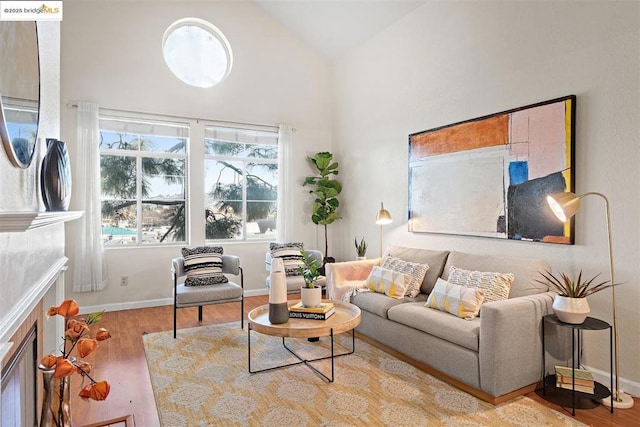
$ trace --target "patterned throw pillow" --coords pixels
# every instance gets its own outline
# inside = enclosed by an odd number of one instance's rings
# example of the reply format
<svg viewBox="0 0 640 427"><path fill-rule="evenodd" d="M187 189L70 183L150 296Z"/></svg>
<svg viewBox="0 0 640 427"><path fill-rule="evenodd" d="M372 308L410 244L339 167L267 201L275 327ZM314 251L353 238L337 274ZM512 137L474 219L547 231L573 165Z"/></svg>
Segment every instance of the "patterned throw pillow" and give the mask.
<svg viewBox="0 0 640 427"><path fill-rule="evenodd" d="M427 300L425 307L433 308L442 311L455 315L466 320L473 320L478 314L485 295L483 289L474 289L453 284L442 279L438 278L434 287Z"/></svg>
<svg viewBox="0 0 640 427"><path fill-rule="evenodd" d="M187 277L185 281L185 286L201 286L227 283L228 279L222 274L222 261L223 247L202 246L204 247L186 248L182 248L185 270Z"/></svg>
<svg viewBox="0 0 640 427"><path fill-rule="evenodd" d="M292 243L270 243L270 250L272 257L282 258L286 276L300 275L298 268L300 266L304 266L303 256L301 252L305 249L302 242L294 242Z"/></svg>
<svg viewBox="0 0 640 427"><path fill-rule="evenodd" d="M383 293L390 297L398 299L403 298L407 290L407 287L411 279L410 277L402 273L395 271L386 269L379 266L374 266L365 282L365 286L371 290L379 293Z"/></svg>
<svg viewBox="0 0 640 427"><path fill-rule="evenodd" d="M485 291L484 303L495 301L504 300L508 299L510 289L515 277L512 273L483 272L477 271L466 270L451 266L449 270L448 282L470 288L481 289Z"/></svg>
<svg viewBox="0 0 640 427"><path fill-rule="evenodd" d="M420 292L420 288L425 275L429 267L427 264L423 264L405 261L394 257L388 256L383 261L381 267L390 270L396 271L404 274L410 276L411 279L406 292L407 295L413 298L417 296Z"/></svg>

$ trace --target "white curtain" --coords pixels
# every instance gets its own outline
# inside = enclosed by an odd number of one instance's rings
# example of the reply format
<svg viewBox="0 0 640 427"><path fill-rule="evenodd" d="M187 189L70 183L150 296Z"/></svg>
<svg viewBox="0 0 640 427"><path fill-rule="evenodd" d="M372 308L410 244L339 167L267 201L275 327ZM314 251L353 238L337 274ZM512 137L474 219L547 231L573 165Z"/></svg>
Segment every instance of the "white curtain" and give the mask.
<svg viewBox="0 0 640 427"><path fill-rule="evenodd" d="M292 170L292 159L293 131L291 126L287 125L279 125L278 150L278 175L279 179L278 184L277 218L276 229L278 242L291 242L294 236L294 209L293 198L294 186Z"/></svg>
<svg viewBox="0 0 640 427"><path fill-rule="evenodd" d="M74 246L75 250L73 282L73 292L99 291L107 285L107 270L102 239L101 210L100 164L99 145L98 104L79 102L77 109L76 173L73 179L73 188L77 209L84 211L84 215L77 221Z"/></svg>

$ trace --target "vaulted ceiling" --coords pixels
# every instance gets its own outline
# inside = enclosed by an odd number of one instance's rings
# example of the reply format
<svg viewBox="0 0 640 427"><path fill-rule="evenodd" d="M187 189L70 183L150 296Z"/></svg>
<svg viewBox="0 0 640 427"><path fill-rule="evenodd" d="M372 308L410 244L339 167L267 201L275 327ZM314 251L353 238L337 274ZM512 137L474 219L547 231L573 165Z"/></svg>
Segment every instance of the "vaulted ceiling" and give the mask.
<svg viewBox="0 0 640 427"><path fill-rule="evenodd" d="M360 45L410 12L424 4L427 0L285 0L281 1L269 0L253 0L257 5L273 18L284 26L301 40L329 61L334 61L340 58L352 49Z"/></svg>

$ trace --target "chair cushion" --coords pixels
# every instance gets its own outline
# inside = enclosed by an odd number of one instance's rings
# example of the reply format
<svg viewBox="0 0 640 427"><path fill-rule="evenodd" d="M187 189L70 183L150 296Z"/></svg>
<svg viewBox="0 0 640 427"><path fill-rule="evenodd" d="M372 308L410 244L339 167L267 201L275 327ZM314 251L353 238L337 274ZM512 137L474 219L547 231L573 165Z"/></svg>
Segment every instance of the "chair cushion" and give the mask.
<svg viewBox="0 0 640 427"><path fill-rule="evenodd" d="M183 284L178 285L176 291L176 301L178 306L192 305L196 305L200 304L204 305L217 302L221 302L225 300L230 300L242 298L243 291L240 286L232 282L227 283L205 286L187 286Z"/></svg>
<svg viewBox="0 0 640 427"><path fill-rule="evenodd" d="M485 297L485 290L477 288L472 288L454 284L439 278L426 303L425 307L431 308L446 312L467 320L473 320L478 314L482 303Z"/></svg>
<svg viewBox="0 0 640 427"><path fill-rule="evenodd" d="M222 262L223 247L202 246L191 248L182 248L182 253L184 260L184 266L187 277L185 281L185 286L203 286L219 284L228 282L228 280L222 273L223 260Z"/></svg>
<svg viewBox="0 0 640 427"><path fill-rule="evenodd" d="M286 280L287 288L287 292L290 293L300 292L300 287L305 286L305 282L303 276L287 276ZM326 285L326 276L319 276L314 283L318 286L325 287ZM266 284L267 288L270 288L270 276L267 276L266 280Z"/></svg>
<svg viewBox="0 0 640 427"><path fill-rule="evenodd" d="M302 242L282 243L276 243L272 242L270 245L270 251L273 258L281 258L283 261L286 276L293 276L300 275L298 267L304 266L302 251L304 250L304 246Z"/></svg>

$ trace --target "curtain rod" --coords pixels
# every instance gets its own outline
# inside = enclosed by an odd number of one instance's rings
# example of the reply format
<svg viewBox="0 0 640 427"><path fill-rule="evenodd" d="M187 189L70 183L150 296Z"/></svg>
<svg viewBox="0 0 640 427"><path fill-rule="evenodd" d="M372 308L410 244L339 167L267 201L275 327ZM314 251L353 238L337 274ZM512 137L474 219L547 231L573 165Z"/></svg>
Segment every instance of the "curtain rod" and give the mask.
<svg viewBox="0 0 640 427"><path fill-rule="evenodd" d="M169 114L153 113L130 110L125 110L102 107L99 106L99 109L109 112L118 113L133 114L154 117L163 117L182 120L193 120L197 122L209 122L233 125L252 126L257 126L271 128L277 131L279 127L278 125L269 125L252 123L238 122L219 120L207 119L192 117L175 115ZM75 103L67 103L67 108L77 108L79 104ZM295 133L295 128L291 130Z"/></svg>

